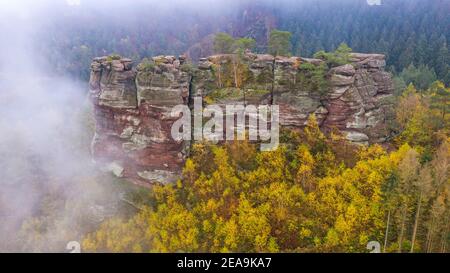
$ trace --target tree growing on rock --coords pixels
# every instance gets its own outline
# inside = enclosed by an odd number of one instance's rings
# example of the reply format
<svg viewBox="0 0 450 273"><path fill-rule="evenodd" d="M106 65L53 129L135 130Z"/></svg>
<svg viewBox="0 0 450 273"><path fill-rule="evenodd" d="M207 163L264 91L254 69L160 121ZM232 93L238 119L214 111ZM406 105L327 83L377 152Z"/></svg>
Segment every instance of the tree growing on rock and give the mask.
<svg viewBox="0 0 450 273"><path fill-rule="evenodd" d="M291 47L292 49L291 40L292 35L290 32L286 31L276 30L276 29L271 31L269 38L268 45L268 53L273 55L276 56L287 56L291 55Z"/></svg>
<svg viewBox="0 0 450 273"><path fill-rule="evenodd" d="M218 33L215 35L214 42L214 49L215 53L222 54L228 54L232 53L233 49L234 39L229 34L225 33Z"/></svg>
<svg viewBox="0 0 450 273"><path fill-rule="evenodd" d="M214 44L214 49L217 54L231 54L230 59L232 69L234 88L240 88L242 84L244 76L244 71L242 61L245 51L254 49L256 44L255 40L251 38L234 38L228 34L224 33L219 33L215 35ZM220 63L215 65L217 70L218 84L219 88L223 86L223 79L222 81L224 70Z"/></svg>
<svg viewBox="0 0 450 273"><path fill-rule="evenodd" d="M315 58L321 59L325 61L329 68L339 66L350 63L350 54L353 50L345 43L341 43L339 47L333 52L330 52L320 51L315 54L314 55Z"/></svg>

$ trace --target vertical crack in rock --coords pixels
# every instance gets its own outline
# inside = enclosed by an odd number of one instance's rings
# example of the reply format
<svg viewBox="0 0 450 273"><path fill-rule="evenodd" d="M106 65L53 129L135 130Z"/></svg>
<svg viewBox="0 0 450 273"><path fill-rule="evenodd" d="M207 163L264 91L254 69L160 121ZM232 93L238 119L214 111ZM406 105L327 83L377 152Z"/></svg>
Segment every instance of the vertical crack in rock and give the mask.
<svg viewBox="0 0 450 273"><path fill-rule="evenodd" d="M271 80L272 78L271 91L271 95L269 103L271 105L273 105L274 92L275 88L275 57L272 62L272 75Z"/></svg>
<svg viewBox="0 0 450 273"><path fill-rule="evenodd" d="M189 156L189 154L192 149L193 142L194 138L194 122L193 124L194 116L194 110L193 112L194 105L194 99L193 86L194 74L191 70L190 73L189 71L190 75L188 91L189 92L188 97L188 106L191 111L191 121L192 121L190 125L191 133L191 140L189 144L189 148L186 154L186 156Z"/></svg>

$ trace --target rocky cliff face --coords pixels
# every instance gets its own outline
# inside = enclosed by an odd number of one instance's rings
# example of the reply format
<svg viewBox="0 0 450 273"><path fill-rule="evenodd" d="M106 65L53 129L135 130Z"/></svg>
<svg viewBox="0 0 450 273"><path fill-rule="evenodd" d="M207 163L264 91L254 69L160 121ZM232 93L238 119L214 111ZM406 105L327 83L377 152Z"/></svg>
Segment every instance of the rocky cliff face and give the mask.
<svg viewBox="0 0 450 273"><path fill-rule="evenodd" d="M91 66L90 91L93 102L95 106L96 132L92 145L92 150L95 160L103 164L117 176L131 178L137 182L145 181L165 183L176 181L185 157L187 143L174 141L170 134L174 119L169 115L172 107L179 104L186 104L189 91L189 85L191 77L187 72L183 72L180 68L184 60L168 56L154 58L155 67L148 67L144 64L136 69L132 69L129 59L113 59L106 57L98 58L94 60Z"/></svg>
<svg viewBox="0 0 450 273"><path fill-rule="evenodd" d="M324 66L322 60L297 57L281 57L247 52L242 55L217 55L202 59L194 69L187 64L184 57L160 56L144 61L134 69L131 60L117 57L103 57L94 59L91 66L90 93L95 106L96 132L92 145L93 157L118 176L130 178L136 182L163 183L173 182L179 177L190 143L183 141L176 142L170 137L171 127L175 119L169 115L172 107L181 104L190 104L190 97L202 96L205 104L276 104L280 106L280 125L296 129L303 128L309 115L315 114L321 127L325 130L336 128L342 131L350 141L362 144L384 142L389 135L387 125L391 118L393 85L391 77L384 69L385 64L384 55L351 53L351 63L323 71L318 69ZM323 85L320 89L318 83Z"/></svg>
<svg viewBox="0 0 450 273"><path fill-rule="evenodd" d="M385 62L385 56L377 54L365 54L353 53L351 56L353 63L331 69L330 74L331 89L323 103L328 112L323 122L323 127L327 128L336 127L345 133L350 141L362 143L378 143L385 142L389 134L387 126L393 117L392 101L394 88L390 73L384 72Z"/></svg>

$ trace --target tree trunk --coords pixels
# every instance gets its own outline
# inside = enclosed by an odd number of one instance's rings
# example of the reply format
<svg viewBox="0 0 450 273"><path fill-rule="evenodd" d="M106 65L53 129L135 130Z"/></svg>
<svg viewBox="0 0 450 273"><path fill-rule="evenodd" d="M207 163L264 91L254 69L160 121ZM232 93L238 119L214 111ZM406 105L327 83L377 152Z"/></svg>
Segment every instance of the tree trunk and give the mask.
<svg viewBox="0 0 450 273"><path fill-rule="evenodd" d="M235 88L239 88L238 82L237 67L237 63L235 59L233 57L233 64L234 76Z"/></svg>
<svg viewBox="0 0 450 273"><path fill-rule="evenodd" d="M389 208L388 213L386 228L384 244L383 249L384 254L386 252L386 248L388 239L388 235L390 222L390 217L391 211Z"/></svg>
<svg viewBox="0 0 450 273"><path fill-rule="evenodd" d="M410 253L413 253L414 251L414 247L417 231L419 221L421 205L422 201L422 195L423 193L421 191L419 198L417 207L417 211L415 217L415 222L413 230Z"/></svg>
<svg viewBox="0 0 450 273"><path fill-rule="evenodd" d="M441 247L440 252L443 253L445 252L445 247L446 243L445 241L446 237L445 239L445 235L444 233L441 237Z"/></svg>
<svg viewBox="0 0 450 273"><path fill-rule="evenodd" d="M405 226L406 216L406 205L404 205L404 208L402 210L402 214L401 229L399 237L399 241L398 244L399 244L398 248L398 252L401 253L402 251L403 238Z"/></svg>
<svg viewBox="0 0 450 273"><path fill-rule="evenodd" d="M426 243L426 251L428 254L431 250L432 238L432 234L434 226L435 217L432 217L430 225L428 229Z"/></svg>
<svg viewBox="0 0 450 273"><path fill-rule="evenodd" d="M221 73L221 66L219 63L218 68L218 79L219 83L217 84L219 84L219 88L222 88Z"/></svg>
<svg viewBox="0 0 450 273"><path fill-rule="evenodd" d="M448 234L449 226L447 223L444 227L444 228L441 235L441 253L445 253L446 252L447 238Z"/></svg>

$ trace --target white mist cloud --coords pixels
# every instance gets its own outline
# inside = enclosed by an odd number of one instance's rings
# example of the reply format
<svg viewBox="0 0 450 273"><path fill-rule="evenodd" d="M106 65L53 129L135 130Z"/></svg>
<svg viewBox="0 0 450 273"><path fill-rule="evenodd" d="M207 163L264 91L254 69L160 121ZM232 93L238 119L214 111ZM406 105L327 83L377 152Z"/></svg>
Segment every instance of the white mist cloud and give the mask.
<svg viewBox="0 0 450 273"><path fill-rule="evenodd" d="M81 4L81 0L66 0L67 4L70 6L79 6Z"/></svg>
<svg viewBox="0 0 450 273"><path fill-rule="evenodd" d="M44 243L48 239L48 245L36 246L17 241L22 227L23 221L42 214L42 207L52 192L57 191L58 198L79 198L86 196L91 186L84 184L82 190L77 184L81 177L93 176L88 149L88 143L84 143L85 151L81 151L79 143L88 130L80 118L86 99L86 84L81 84L65 77L57 77L48 71L45 56L40 56L35 43L36 33L41 30L42 22L53 1L1 1L0 3L0 35L5 39L0 46L0 220L0 251L26 251L38 249L50 249L53 241L59 241L70 229L50 229L42 234ZM55 214L47 216L68 221L76 217L72 214L64 214L63 211L72 211L63 203L52 209ZM64 252L64 245L56 247ZM73 196L75 192L80 195Z"/></svg>

